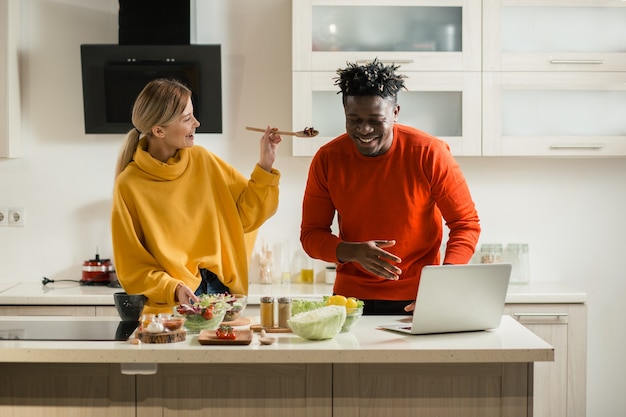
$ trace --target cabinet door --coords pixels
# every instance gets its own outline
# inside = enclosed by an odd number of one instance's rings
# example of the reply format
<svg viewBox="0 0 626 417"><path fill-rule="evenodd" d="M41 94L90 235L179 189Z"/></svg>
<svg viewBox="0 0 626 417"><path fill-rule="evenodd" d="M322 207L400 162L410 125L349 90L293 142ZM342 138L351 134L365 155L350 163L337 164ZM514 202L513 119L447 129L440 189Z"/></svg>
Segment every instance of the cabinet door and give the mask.
<svg viewBox="0 0 626 417"><path fill-rule="evenodd" d="M157 375L137 375L137 417L164 416L189 417L209 416L232 417L250 416L259 417L329 417L333 416L332 381L332 364L251 364L159 364ZM219 355L219 350L208 349L206 355Z"/></svg>
<svg viewBox="0 0 626 417"><path fill-rule="evenodd" d="M483 0L483 70L490 71L622 71L626 68L626 1L620 0Z"/></svg>
<svg viewBox="0 0 626 417"><path fill-rule="evenodd" d="M402 91L397 98L400 108L398 123L412 126L429 133L449 143L453 155L480 155L481 149L480 100L480 73L476 72L407 72L406 84L408 91ZM335 72L293 72L293 130L301 130L307 126L314 126L321 134L316 138L293 138L292 147L293 156L311 156L326 142L345 132L345 119L341 97L334 83Z"/></svg>
<svg viewBox="0 0 626 417"><path fill-rule="evenodd" d="M534 417L584 417L586 413L586 304L506 304L505 313L513 317L555 348L555 362L535 363L534 384Z"/></svg>
<svg viewBox="0 0 626 417"><path fill-rule="evenodd" d="M370 61L377 57L382 61L401 64L406 71L422 71L445 70L451 71L480 70L481 2L470 0L292 0L293 24L293 71L333 71L345 65L347 61L353 62Z"/></svg>
<svg viewBox="0 0 626 417"><path fill-rule="evenodd" d="M626 72L589 73L585 72L550 73L546 72L485 72L483 76L483 155L510 155L589 156L626 155Z"/></svg>
<svg viewBox="0 0 626 417"><path fill-rule="evenodd" d="M21 156L21 141L20 137L21 125L18 56L18 46L21 0L0 0L0 158L13 158Z"/></svg>
<svg viewBox="0 0 626 417"><path fill-rule="evenodd" d="M119 364L91 364L69 363L56 364L42 363L3 363L0 375L0 417L50 417L59 416L122 417L136 417L135 377L121 374Z"/></svg>

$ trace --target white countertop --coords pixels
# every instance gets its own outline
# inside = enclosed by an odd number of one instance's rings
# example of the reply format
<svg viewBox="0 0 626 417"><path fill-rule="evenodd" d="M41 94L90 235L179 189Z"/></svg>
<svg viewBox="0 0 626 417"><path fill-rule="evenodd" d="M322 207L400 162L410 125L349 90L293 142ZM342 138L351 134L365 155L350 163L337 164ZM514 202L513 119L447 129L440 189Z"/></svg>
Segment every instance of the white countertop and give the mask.
<svg viewBox="0 0 626 417"><path fill-rule="evenodd" d="M554 348L509 316L503 316L500 327L494 330L477 332L413 336L378 329L377 326L400 320L399 316L364 316L357 322L349 333L341 333L333 339L322 341L308 341L290 333L274 333L268 334L278 340L270 346L259 345L257 334L250 345L238 346L207 346L199 344L197 335L187 335L186 341L175 343L134 345L128 342L81 342L0 340L0 362L97 363L116 363L135 364L174 363L424 363L489 363L554 361ZM2 321L28 320L46 320L50 317L6 317L0 317ZM113 317L84 317L80 320L118 320Z"/></svg>
<svg viewBox="0 0 626 417"><path fill-rule="evenodd" d="M70 282L58 282L50 283L44 286L40 283L8 283L0 283L0 305L108 305L113 306L113 294L124 290L120 288L110 288L106 286L83 286L78 283ZM586 293L571 288L564 284L556 282L532 283L525 285L510 285L506 299L507 303L585 303L587 298ZM320 283L316 284L277 284L267 285L252 283L249 289L249 304L255 305L259 303L260 297L265 295L282 296L289 296L293 298L319 298L332 293L332 285Z"/></svg>

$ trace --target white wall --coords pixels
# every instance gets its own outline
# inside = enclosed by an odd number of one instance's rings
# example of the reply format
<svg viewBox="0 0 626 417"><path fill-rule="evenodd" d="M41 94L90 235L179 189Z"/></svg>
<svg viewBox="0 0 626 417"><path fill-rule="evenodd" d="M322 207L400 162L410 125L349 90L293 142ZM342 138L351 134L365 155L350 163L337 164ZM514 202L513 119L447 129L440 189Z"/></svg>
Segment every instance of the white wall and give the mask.
<svg viewBox="0 0 626 417"><path fill-rule="evenodd" d="M117 43L117 0L31 0L23 2L21 67L23 158L0 161L0 207L26 207L26 227L20 228L0 227L0 282L39 282L42 277L79 279L82 262L92 256L97 247L104 258L112 255L108 222L114 163L124 135L84 135L79 45L83 43ZM623 259L626 254L626 162L622 159L459 158L470 184L483 223L482 242L529 242L531 250L532 281L563 281L588 293L589 324L588 361L588 416L623 415L626 403L621 387L626 368L622 353L626 340L624 328L626 284ZM291 0L203 0L197 2L196 43L222 43L223 52L224 133L220 135L201 135L197 142L225 158L247 176L258 158L258 134L243 130L245 125L291 127ZM276 166L282 171L280 207L277 214L264 225L259 235L272 245L288 238L297 245L301 201L309 159L290 157L291 138L284 139Z"/></svg>

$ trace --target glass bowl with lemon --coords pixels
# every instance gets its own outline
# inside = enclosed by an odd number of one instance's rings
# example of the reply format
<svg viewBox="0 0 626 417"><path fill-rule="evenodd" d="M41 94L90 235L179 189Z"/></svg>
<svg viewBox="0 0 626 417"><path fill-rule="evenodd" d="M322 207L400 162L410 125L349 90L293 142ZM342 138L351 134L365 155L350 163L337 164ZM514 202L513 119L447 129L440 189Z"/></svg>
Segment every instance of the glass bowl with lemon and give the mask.
<svg viewBox="0 0 626 417"><path fill-rule="evenodd" d="M363 313L364 302L354 297L346 297L342 295L332 295L325 299L326 305L334 305L346 307L346 319L342 327L341 332L349 332L353 325L359 320Z"/></svg>

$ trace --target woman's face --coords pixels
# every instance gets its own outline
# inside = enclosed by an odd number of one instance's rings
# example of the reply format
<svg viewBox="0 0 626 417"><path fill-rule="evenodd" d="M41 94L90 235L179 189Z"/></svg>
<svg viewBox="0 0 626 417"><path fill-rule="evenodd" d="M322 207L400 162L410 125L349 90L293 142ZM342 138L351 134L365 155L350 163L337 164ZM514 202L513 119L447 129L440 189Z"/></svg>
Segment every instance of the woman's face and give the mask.
<svg viewBox="0 0 626 417"><path fill-rule="evenodd" d="M346 131L356 146L357 150L363 155L372 157L384 154L391 147L393 140L393 126L397 119L399 111L399 106L390 99L385 99L379 96L347 96L344 104L344 108L346 121Z"/></svg>
<svg viewBox="0 0 626 417"><path fill-rule="evenodd" d="M176 121L167 126L162 127L164 134L164 144L166 147L174 150L174 152L179 149L188 148L192 147L194 144L194 137L196 129L200 124L193 114L193 107L191 98L189 98L185 109Z"/></svg>

